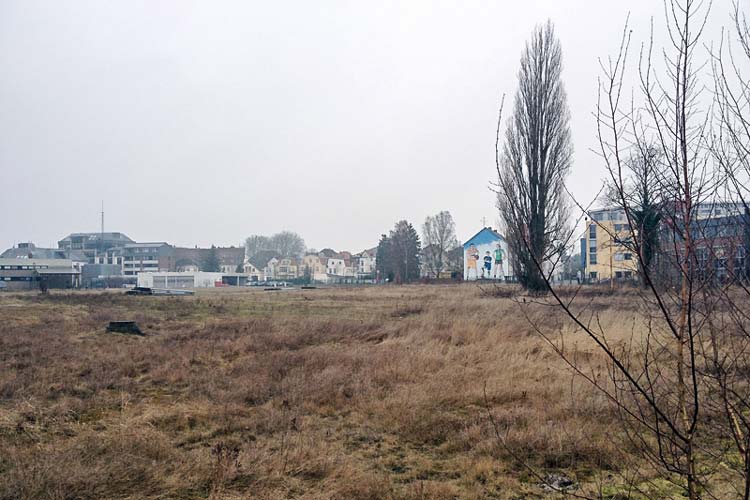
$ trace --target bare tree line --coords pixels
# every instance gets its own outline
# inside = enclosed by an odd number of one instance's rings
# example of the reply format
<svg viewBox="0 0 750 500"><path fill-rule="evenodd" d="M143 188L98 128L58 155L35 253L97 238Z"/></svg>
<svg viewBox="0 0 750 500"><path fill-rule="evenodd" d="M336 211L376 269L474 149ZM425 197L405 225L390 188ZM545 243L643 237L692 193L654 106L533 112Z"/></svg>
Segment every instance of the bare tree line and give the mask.
<svg viewBox="0 0 750 500"><path fill-rule="evenodd" d="M262 251L275 251L283 257L295 257L300 256L305 252L306 248L304 240L299 234L291 231L282 231L271 236L257 235L252 235L246 238L245 242L246 256L251 257Z"/></svg>

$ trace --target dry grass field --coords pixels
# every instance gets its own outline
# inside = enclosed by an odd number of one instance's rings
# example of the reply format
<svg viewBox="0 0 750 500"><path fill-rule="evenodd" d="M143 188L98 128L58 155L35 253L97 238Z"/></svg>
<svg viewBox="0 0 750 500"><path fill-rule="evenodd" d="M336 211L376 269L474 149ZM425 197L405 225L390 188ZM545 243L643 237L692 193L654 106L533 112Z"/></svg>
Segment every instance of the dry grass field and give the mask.
<svg viewBox="0 0 750 500"><path fill-rule="evenodd" d="M128 297L119 292L56 292L46 295L0 293L0 499L64 499L323 498L348 499L493 498L510 499L556 497L541 488L536 473L561 473L576 480L579 489L594 488L615 499L625 452L619 443L606 400L573 375L530 327L517 300L487 296L476 286L420 286L299 290L274 292L213 290L186 297ZM573 343L596 364L596 355L553 307L528 303L523 310ZM611 325L628 325L633 314L617 297L600 297L596 306ZM135 319L146 335L142 337L105 333L106 324L113 319ZM489 408L501 433L499 440L488 416Z"/></svg>

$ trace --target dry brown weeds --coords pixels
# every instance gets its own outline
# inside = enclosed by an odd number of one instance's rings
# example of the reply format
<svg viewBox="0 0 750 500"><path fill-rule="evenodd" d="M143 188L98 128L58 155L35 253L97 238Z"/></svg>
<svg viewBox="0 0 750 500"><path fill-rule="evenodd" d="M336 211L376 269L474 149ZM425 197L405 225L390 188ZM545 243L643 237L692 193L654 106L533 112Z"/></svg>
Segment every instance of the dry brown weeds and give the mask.
<svg viewBox="0 0 750 500"><path fill-rule="evenodd" d="M542 492L519 458L541 471L562 470L586 484L617 468L620 451L609 424L611 417L607 404L590 386L573 376L532 330L512 298L488 297L474 286L423 286L317 290L274 293L217 291L179 298L131 297L109 292L0 295L0 499L205 498L319 498L356 499L411 498L536 498ZM534 304L528 310L552 329L559 329L586 354L585 341L550 307ZM136 319L147 335L144 339L103 333L110 319ZM505 434L504 445L499 444L487 417L484 388L492 411ZM609 318L615 324L629 313L620 306ZM602 298L602 310L615 299Z"/></svg>

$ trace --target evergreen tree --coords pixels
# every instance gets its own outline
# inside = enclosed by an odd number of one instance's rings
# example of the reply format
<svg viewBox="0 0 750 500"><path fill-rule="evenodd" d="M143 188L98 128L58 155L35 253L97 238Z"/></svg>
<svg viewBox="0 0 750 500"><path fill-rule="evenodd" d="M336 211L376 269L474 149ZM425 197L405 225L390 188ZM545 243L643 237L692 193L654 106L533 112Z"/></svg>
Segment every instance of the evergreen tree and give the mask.
<svg viewBox="0 0 750 500"><path fill-rule="evenodd" d="M376 252L376 268L379 278L392 283L394 276L391 259L391 242L386 234L382 234Z"/></svg>
<svg viewBox="0 0 750 500"><path fill-rule="evenodd" d="M221 266L216 247L212 245L207 254L203 262L202 271L209 272L221 272Z"/></svg>
<svg viewBox="0 0 750 500"><path fill-rule="evenodd" d="M420 259L421 245L419 236L413 225L405 220L396 223L394 228L386 238L384 234L378 249L379 254L383 246L385 260L382 265L383 275L392 277L397 283L407 283L418 279L420 275Z"/></svg>

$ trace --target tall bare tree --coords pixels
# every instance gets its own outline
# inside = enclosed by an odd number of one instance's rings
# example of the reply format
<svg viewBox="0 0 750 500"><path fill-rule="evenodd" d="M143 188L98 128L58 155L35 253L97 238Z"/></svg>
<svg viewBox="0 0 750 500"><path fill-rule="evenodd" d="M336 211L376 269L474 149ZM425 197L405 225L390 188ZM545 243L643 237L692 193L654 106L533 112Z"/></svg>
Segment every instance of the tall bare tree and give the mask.
<svg viewBox="0 0 750 500"><path fill-rule="evenodd" d="M612 234L612 240L618 245L623 245L634 252L640 252L637 260L640 282L645 287L645 273L651 269L659 248L659 230L663 211L666 207L664 198L665 182L661 148L655 144L642 144L636 134L635 141L623 164L622 187L617 180L609 180L608 202L631 213L634 226L618 234Z"/></svg>
<svg viewBox="0 0 750 500"><path fill-rule="evenodd" d="M284 257L292 257L299 256L305 252L305 243L302 237L297 233L290 231L282 231L269 237L262 235L253 235L245 239L246 256L251 257L261 251L272 250L278 253Z"/></svg>
<svg viewBox="0 0 750 500"><path fill-rule="evenodd" d="M497 183L497 205L508 239L513 267L521 284L530 291L539 292L548 289L540 263L551 262L560 255L570 213L568 208L564 183L571 169L572 149L567 100L562 81L562 49L549 20L545 25L536 27L522 55L512 116L508 121L501 153L496 143Z"/></svg>
<svg viewBox="0 0 750 500"><path fill-rule="evenodd" d="M430 274L435 278L439 278L442 271L446 269L448 258L448 253L458 246L455 230L455 224L449 211L442 211L434 215L426 218L422 228L424 248L424 252L425 264Z"/></svg>
<svg viewBox="0 0 750 500"><path fill-rule="evenodd" d="M268 236L258 235L252 235L247 237L245 241L245 254L247 258L255 256L258 252L270 249L270 242Z"/></svg>
<svg viewBox="0 0 750 500"><path fill-rule="evenodd" d="M305 250L305 244L303 238L297 233L290 231L282 231L271 236L269 241L270 249L275 250L284 257L294 257L302 255Z"/></svg>

